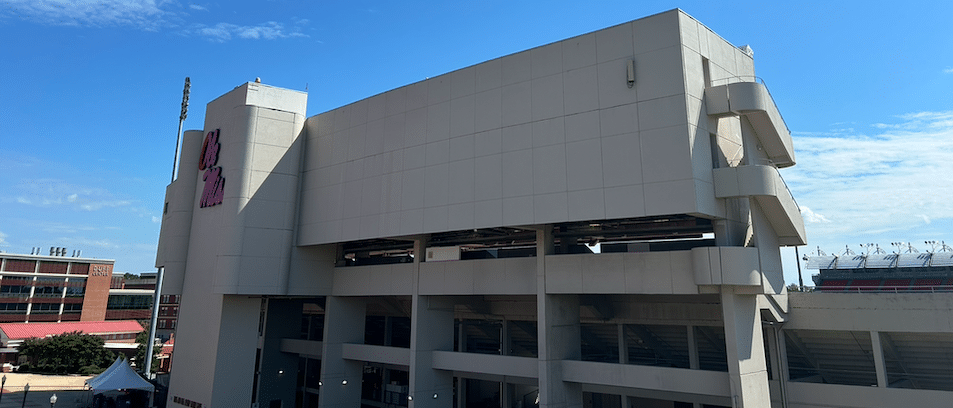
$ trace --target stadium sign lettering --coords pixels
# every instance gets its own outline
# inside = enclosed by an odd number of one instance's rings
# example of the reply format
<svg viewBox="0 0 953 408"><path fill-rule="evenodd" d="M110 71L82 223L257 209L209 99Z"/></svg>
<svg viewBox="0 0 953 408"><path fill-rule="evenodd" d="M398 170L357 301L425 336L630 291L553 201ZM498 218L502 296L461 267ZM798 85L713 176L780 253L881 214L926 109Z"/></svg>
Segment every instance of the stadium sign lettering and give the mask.
<svg viewBox="0 0 953 408"><path fill-rule="evenodd" d="M223 202L225 178L221 174L222 170L220 166L216 166L221 145L218 141L219 137L219 129L208 132L205 139L200 157L199 170L205 170L203 177L204 187L200 202L201 208L217 205Z"/></svg>

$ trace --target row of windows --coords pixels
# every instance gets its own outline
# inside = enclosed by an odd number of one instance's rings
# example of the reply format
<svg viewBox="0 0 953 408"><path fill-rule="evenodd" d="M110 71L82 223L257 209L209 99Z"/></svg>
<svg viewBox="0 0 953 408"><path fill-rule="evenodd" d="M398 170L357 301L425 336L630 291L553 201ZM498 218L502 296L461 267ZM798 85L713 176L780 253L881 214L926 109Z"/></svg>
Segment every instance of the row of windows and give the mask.
<svg viewBox="0 0 953 408"><path fill-rule="evenodd" d="M109 296L107 305L107 309L115 310L134 309L152 309L152 297L149 295L116 295L114 296Z"/></svg>
<svg viewBox="0 0 953 408"><path fill-rule="evenodd" d="M39 297L57 297L63 295L63 287L41 286L37 286L33 292L33 295ZM12 286L2 285L0 288L0 295L4 294L9 295L22 295L29 296L31 291L31 286ZM66 296L75 297L80 297L85 295L85 287L66 287Z"/></svg>
<svg viewBox="0 0 953 408"><path fill-rule="evenodd" d="M175 328L176 320L172 319L167 320L165 319L160 319L157 323L157 328L162 329L173 329Z"/></svg>
<svg viewBox="0 0 953 408"><path fill-rule="evenodd" d="M33 273L33 272L63 274L69 273L74 274L89 275L90 264L73 263L71 267L67 262L44 261L39 263L39 267L37 270L37 262L33 260L25 260L7 259L4 264L3 271Z"/></svg>

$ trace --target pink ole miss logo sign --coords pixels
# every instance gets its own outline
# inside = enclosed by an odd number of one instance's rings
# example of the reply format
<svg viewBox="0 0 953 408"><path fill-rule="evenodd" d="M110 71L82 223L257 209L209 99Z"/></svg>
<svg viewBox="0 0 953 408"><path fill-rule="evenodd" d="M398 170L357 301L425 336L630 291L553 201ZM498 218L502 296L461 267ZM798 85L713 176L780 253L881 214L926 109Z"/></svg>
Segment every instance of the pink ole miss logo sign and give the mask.
<svg viewBox="0 0 953 408"><path fill-rule="evenodd" d="M200 203L201 208L208 207L220 204L223 202L225 178L221 175L221 166L216 166L219 152L221 147L218 141L219 137L219 129L207 133L202 149L199 165L199 170L205 170L203 178L205 183Z"/></svg>

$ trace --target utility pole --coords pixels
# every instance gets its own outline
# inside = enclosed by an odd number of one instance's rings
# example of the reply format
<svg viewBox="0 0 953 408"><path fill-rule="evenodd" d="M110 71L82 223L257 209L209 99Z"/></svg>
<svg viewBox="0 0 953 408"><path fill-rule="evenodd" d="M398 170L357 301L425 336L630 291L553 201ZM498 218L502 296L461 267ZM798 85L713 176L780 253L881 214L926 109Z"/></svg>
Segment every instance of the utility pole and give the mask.
<svg viewBox="0 0 953 408"><path fill-rule="evenodd" d="M176 141L175 152L173 159L173 164L171 182L175 182L175 177L177 166L178 153L183 125L183 123L187 116L189 95L190 95L190 78L186 77L184 86L180 117Z"/></svg>

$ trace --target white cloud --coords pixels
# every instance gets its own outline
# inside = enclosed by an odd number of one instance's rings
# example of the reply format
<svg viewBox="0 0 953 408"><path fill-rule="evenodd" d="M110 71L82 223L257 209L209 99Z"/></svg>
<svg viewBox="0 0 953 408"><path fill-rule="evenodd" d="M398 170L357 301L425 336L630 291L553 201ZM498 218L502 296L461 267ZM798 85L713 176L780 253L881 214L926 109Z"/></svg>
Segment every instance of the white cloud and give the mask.
<svg viewBox="0 0 953 408"><path fill-rule="evenodd" d="M16 203L41 207L54 207L64 205L86 211L94 211L105 208L129 207L134 203L130 200L118 199L109 191L102 188L88 187L71 184L63 180L55 179L27 179L14 186L14 190L17 194Z"/></svg>
<svg viewBox="0 0 953 408"><path fill-rule="evenodd" d="M948 202L953 195L953 164L950 154L953 150L953 111L945 112L921 112L899 115L890 122L873 124L871 135L852 132L795 133L795 143L798 165L781 171L801 208L811 245L821 244L830 249L862 241L867 242L880 242L945 239L953 222L953 206Z"/></svg>
<svg viewBox="0 0 953 408"><path fill-rule="evenodd" d="M949 74L953 73L953 67L948 67L944 69L943 72Z"/></svg>
<svg viewBox="0 0 953 408"><path fill-rule="evenodd" d="M25 19L49 25L80 26L130 26L150 30L154 30L166 24L165 19L168 13L160 8L155 0L108 0L86 1L56 0L7 0L4 8Z"/></svg>
<svg viewBox="0 0 953 408"><path fill-rule="evenodd" d="M800 208L802 216L806 222L811 223L830 223L831 221L824 216L813 211L809 207L803 206Z"/></svg>
<svg viewBox="0 0 953 408"><path fill-rule="evenodd" d="M152 216L151 219L153 223L160 223L162 219L156 216Z"/></svg>
<svg viewBox="0 0 953 408"><path fill-rule="evenodd" d="M251 26L243 26L227 23L219 23L213 26L198 26L190 32L206 37L210 40L218 42L224 42L230 40L234 37L245 39L261 39L272 40L281 38L298 37L307 37L307 35L301 33L297 27L288 30L281 23L270 21L262 24ZM305 24L308 20L300 20Z"/></svg>
<svg viewBox="0 0 953 408"><path fill-rule="evenodd" d="M3 247L10 246L9 242L6 240L7 234L0 232L0 247Z"/></svg>
<svg viewBox="0 0 953 408"><path fill-rule="evenodd" d="M205 7L200 5L194 4L190 4L189 7L190 9L200 11L208 11L208 8Z"/></svg>

